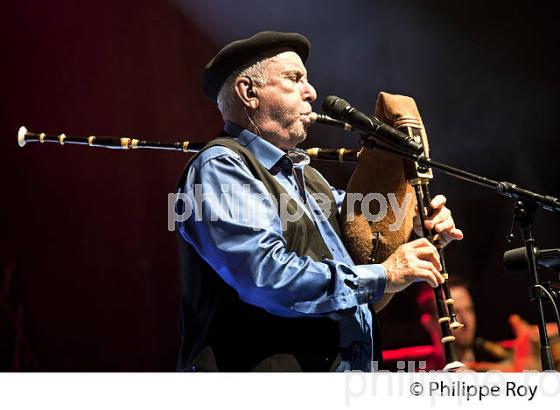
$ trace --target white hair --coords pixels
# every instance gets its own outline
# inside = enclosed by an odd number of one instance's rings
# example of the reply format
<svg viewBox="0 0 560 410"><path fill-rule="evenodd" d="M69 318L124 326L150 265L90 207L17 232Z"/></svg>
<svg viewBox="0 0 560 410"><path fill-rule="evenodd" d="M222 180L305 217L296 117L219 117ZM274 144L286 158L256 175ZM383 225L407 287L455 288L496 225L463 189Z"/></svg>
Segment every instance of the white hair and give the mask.
<svg viewBox="0 0 560 410"><path fill-rule="evenodd" d="M271 58L264 58L261 56L256 61L254 59L229 75L220 90L217 98L218 108L221 114L224 119L229 118L232 112L240 102L237 98L235 91L235 86L236 80L240 77L246 77L250 78L254 86L262 86L266 85L267 81L265 70L266 65Z"/></svg>

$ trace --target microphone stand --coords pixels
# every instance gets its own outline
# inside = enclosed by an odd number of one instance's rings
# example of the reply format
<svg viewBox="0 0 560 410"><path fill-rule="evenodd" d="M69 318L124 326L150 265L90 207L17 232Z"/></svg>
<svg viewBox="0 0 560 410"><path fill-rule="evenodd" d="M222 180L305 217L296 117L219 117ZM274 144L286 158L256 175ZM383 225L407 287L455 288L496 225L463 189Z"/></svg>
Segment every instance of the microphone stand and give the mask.
<svg viewBox="0 0 560 410"><path fill-rule="evenodd" d="M533 224L535 215L538 208L542 208L555 213L560 213L560 199L551 196L543 195L520 188L515 184L509 182L497 181L432 160L421 154L417 154L397 149L386 145L382 145L375 141L373 136L362 134L363 141L370 148L379 149L416 162L421 166L427 168L436 168L453 177L485 187L490 188L499 194L514 199L514 215L512 229L516 226L520 228L527 253L530 281L529 292L531 301L536 304L538 325L541 347L540 351L543 370L554 370L554 365L544 312L544 300L546 296L542 289L537 269L536 248L533 232ZM507 237L510 242L513 238L513 232Z"/></svg>

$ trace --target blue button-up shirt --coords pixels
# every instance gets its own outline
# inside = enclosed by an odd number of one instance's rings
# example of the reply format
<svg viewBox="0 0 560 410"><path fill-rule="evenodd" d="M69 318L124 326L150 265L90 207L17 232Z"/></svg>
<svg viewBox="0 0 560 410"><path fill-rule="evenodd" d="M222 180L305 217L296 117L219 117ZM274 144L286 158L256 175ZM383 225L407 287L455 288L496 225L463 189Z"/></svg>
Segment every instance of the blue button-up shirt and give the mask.
<svg viewBox="0 0 560 410"><path fill-rule="evenodd" d="M191 164L183 185L178 189L185 203L177 202L177 214L184 214L185 206L192 211L191 216L176 224L179 233L229 285L235 288L242 300L283 317L328 316L340 322L341 362L337 371L356 370L370 371L375 348L373 333L375 324L367 304L377 302L384 293L386 277L383 265L355 265L341 241L326 218L322 217L322 212L313 195L300 196L297 183L292 173L283 171L287 158L286 153L257 135L230 122L226 122L225 131L251 152L313 220L333 258L316 261L306 256L302 257L286 249L281 220L274 203L262 199L270 195L262 182L255 178L239 155L224 146L213 146L203 151ZM339 211L345 193L331 187ZM303 171L306 161L292 165ZM184 318L184 325L188 326L189 318Z"/></svg>

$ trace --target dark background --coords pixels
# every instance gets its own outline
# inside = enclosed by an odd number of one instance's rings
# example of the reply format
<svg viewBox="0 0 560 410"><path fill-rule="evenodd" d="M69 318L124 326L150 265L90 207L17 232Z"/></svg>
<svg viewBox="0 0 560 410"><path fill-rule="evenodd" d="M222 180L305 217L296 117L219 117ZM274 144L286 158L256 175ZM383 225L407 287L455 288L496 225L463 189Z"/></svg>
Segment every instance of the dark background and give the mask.
<svg viewBox="0 0 560 410"><path fill-rule="evenodd" d="M208 140L221 129L219 114L199 90L202 67L224 43L266 29L299 32L309 37L313 47L307 66L319 96L316 112L324 96L337 93L365 111L372 110L379 90L410 95L417 101L430 137L433 158L496 179L512 181L537 192L560 196L557 169L560 126L557 117L559 77L557 21L560 16L558 6L539 7L536 2L428 1L286 1L282 2L173 0L105 0L93 2L22 0L5 4L0 19L2 51L2 105L0 113L1 192L0 213L0 370L92 371L173 371L179 342L177 331L179 280L175 233L167 231L167 194L172 192L188 157L180 153L112 151L73 146L16 146L17 127L24 124L32 131L81 136L96 135L132 136L161 141ZM533 322L535 314L527 299L528 276L503 272L501 254L513 245L505 241L511 222L511 202L490 191L461 182L437 172L432 191L444 193L466 238L447 249L449 270L471 281L479 319L478 333L494 341L513 337L505 319L514 311ZM397 297L381 318L386 348L426 343L413 302L414 288ZM560 217L541 210L536 220L536 237L541 248L559 247ZM304 146L357 146L357 137L316 126ZM344 187L352 165L316 164L336 186Z"/></svg>

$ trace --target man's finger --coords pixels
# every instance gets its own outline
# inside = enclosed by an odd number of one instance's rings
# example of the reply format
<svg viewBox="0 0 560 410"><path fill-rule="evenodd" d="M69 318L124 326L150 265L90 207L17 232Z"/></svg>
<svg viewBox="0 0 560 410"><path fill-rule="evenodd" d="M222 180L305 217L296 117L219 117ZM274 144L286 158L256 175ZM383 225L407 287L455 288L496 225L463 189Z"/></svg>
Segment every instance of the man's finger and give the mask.
<svg viewBox="0 0 560 410"><path fill-rule="evenodd" d="M454 224L452 220L448 219L448 220L443 221L435 225L434 228L437 233L442 233L443 231L447 231L452 232L450 231L454 229Z"/></svg>
<svg viewBox="0 0 560 410"><path fill-rule="evenodd" d="M425 281L429 283L431 287L436 288L439 284L437 281L436 277L431 270L427 270L423 269L418 272L418 276L420 279Z"/></svg>
<svg viewBox="0 0 560 410"><path fill-rule="evenodd" d="M447 234L453 237L453 239L459 240L462 240L464 236L462 231L459 229L455 228Z"/></svg>
<svg viewBox="0 0 560 410"><path fill-rule="evenodd" d="M416 255L418 259L425 261L431 262L430 264L434 266L437 271L441 271L442 267L439 257L439 255L435 247L433 248L424 248L418 249Z"/></svg>
<svg viewBox="0 0 560 410"><path fill-rule="evenodd" d="M444 282L444 278L434 265L433 263L426 261L423 260L419 261L417 266L422 270L430 272L433 277L434 277L437 284L441 284Z"/></svg>
<svg viewBox="0 0 560 410"><path fill-rule="evenodd" d="M435 214L430 217L431 218L426 219L425 224L427 229L433 229L435 225L436 225L444 221L449 219L452 220L451 215L451 211L447 208L444 207L437 210Z"/></svg>
<svg viewBox="0 0 560 410"><path fill-rule="evenodd" d="M447 232L442 233L439 235L441 238L443 244L447 244L453 240L462 240L464 236L461 230L455 228Z"/></svg>
<svg viewBox="0 0 560 410"><path fill-rule="evenodd" d="M420 238L413 241L409 242L409 245L413 246L411 247L413 248L432 247L434 247L433 246L428 239L424 238Z"/></svg>
<svg viewBox="0 0 560 410"><path fill-rule="evenodd" d="M430 205L433 209L436 209L446 204L446 197L443 195L439 194L434 197L431 202Z"/></svg>

